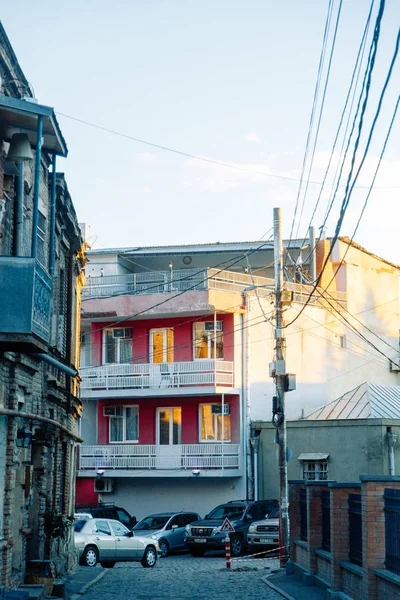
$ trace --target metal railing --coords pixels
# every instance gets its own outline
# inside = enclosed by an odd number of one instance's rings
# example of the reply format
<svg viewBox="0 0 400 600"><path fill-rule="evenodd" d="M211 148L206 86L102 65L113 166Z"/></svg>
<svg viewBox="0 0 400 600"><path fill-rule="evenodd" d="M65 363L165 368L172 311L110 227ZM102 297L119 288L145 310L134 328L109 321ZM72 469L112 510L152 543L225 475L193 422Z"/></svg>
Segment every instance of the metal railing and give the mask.
<svg viewBox="0 0 400 600"><path fill-rule="evenodd" d="M300 539L304 541L308 541L308 534L307 511L307 492L305 488L301 488L300 491Z"/></svg>
<svg viewBox="0 0 400 600"><path fill-rule="evenodd" d="M238 273L211 268L209 269L180 269L172 272L168 271L136 273L98 277L87 277L82 293L82 299L106 297L118 295L137 295L182 292L189 290L200 291L211 289L241 293L247 288L254 286L258 288L260 295L272 293L274 289L274 279ZM308 299L310 294L313 289L312 285L285 282L285 289L293 291L294 302L305 303ZM345 292L337 292L331 291L329 295L329 302L334 304L336 308L347 307L347 296ZM326 292L318 287L309 303L317 305L327 305L328 301L321 297Z"/></svg>
<svg viewBox="0 0 400 600"><path fill-rule="evenodd" d="M348 503L349 525L349 560L358 565L362 566L362 517L361 494L349 494Z"/></svg>
<svg viewBox="0 0 400 600"><path fill-rule="evenodd" d="M79 460L79 470L91 469L150 470L164 469L173 470L197 469L201 470L212 469L239 469L240 464L239 455L240 444L222 443L207 443L203 444L186 444L166 446L158 445L111 444L107 445L80 445Z"/></svg>
<svg viewBox="0 0 400 600"><path fill-rule="evenodd" d="M194 361L154 364L150 363L136 364L113 364L91 367L81 367L80 374L82 381L80 387L82 391L96 389L174 389L183 387L216 385L229 387L233 387L234 383L233 370L234 366L233 362L214 360L200 360Z"/></svg>
<svg viewBox="0 0 400 600"><path fill-rule="evenodd" d="M384 496L385 528L385 565L387 569L400 576L400 490L396 489L384 489Z"/></svg>
<svg viewBox="0 0 400 600"><path fill-rule="evenodd" d="M331 550L331 539L330 516L330 491L322 491L321 500L321 504L322 516L321 514L322 522L322 548L328 552L332 551Z"/></svg>

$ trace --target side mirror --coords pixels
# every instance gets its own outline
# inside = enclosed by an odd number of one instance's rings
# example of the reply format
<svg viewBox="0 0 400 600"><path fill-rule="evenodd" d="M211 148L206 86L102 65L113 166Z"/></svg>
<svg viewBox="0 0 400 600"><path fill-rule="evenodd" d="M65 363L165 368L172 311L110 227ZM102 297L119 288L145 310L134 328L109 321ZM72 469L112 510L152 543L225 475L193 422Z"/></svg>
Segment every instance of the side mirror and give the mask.
<svg viewBox="0 0 400 600"><path fill-rule="evenodd" d="M137 524L137 520L136 517L132 516L130 522L132 527L136 525Z"/></svg>
<svg viewBox="0 0 400 600"><path fill-rule="evenodd" d="M174 530L178 528L178 526L179 525L175 524L173 525L172 525L171 529Z"/></svg>
<svg viewBox="0 0 400 600"><path fill-rule="evenodd" d="M251 520L254 518L249 514L246 515L246 520Z"/></svg>
<svg viewBox="0 0 400 600"><path fill-rule="evenodd" d="M204 518L205 520L209 519L209 514L206 514Z"/></svg>
<svg viewBox="0 0 400 600"><path fill-rule="evenodd" d="M126 533L126 537L132 538L133 536L134 538L134 533L133 531L129 531Z"/></svg>

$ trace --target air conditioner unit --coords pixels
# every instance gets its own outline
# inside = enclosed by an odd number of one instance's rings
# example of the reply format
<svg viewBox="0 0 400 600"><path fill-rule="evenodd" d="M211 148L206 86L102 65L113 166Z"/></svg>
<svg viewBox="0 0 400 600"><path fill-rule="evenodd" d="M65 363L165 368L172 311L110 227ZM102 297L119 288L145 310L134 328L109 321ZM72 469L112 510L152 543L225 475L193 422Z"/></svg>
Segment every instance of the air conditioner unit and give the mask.
<svg viewBox="0 0 400 600"><path fill-rule="evenodd" d="M209 321L204 323L205 329L205 331L209 331L213 332L214 330L214 321ZM216 324L216 331L223 331L223 322L221 321L217 321Z"/></svg>
<svg viewBox="0 0 400 600"><path fill-rule="evenodd" d="M112 492L114 483L112 479L108 478L105 478L99 477L94 480L94 491L98 493L103 493Z"/></svg>
<svg viewBox="0 0 400 600"><path fill-rule="evenodd" d="M112 333L112 337L115 339L128 339L132 338L132 328L113 328Z"/></svg>
<svg viewBox="0 0 400 600"><path fill-rule="evenodd" d="M116 407L114 406L107 406L103 407L103 416L110 417L115 417L116 415Z"/></svg>
<svg viewBox="0 0 400 600"><path fill-rule="evenodd" d="M390 361L390 372L400 372L400 361L395 359L393 360L395 361Z"/></svg>

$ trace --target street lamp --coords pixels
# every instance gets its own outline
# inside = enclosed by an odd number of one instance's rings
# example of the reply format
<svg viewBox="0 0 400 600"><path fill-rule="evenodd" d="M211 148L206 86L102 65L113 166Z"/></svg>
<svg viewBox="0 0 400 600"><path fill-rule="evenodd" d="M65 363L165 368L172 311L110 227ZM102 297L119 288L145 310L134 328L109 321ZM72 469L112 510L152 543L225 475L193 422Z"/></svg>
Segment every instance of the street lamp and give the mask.
<svg viewBox="0 0 400 600"><path fill-rule="evenodd" d="M168 266L170 271L170 291L172 291L173 272L173 263L170 261Z"/></svg>

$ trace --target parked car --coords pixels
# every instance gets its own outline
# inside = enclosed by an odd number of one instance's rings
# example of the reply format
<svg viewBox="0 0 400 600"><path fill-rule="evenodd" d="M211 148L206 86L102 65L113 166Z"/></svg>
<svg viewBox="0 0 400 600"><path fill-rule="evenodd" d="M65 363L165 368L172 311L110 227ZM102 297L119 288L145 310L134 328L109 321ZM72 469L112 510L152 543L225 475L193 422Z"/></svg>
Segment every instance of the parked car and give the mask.
<svg viewBox="0 0 400 600"><path fill-rule="evenodd" d="M79 553L80 564L90 567L95 567L99 563L106 568L112 568L118 562L139 561L146 568L154 567L160 552L157 540L137 536L118 520L93 518L91 519L83 519L76 521L74 526L75 534L75 546Z"/></svg>
<svg viewBox="0 0 400 600"><path fill-rule="evenodd" d="M194 556L203 556L206 551L213 550L224 550L224 539L227 534L221 531L221 526L227 517L230 522L236 531L229 533L231 544L231 556L239 556L247 545L247 532L250 524L263 518L279 505L277 500L265 500L263 501L232 501L218 506L214 509L202 520L186 526L186 532L185 545L189 551Z"/></svg>
<svg viewBox="0 0 400 600"><path fill-rule="evenodd" d="M83 505L75 507L75 513L88 513L95 517L99 518L114 519L119 521L129 529L132 529L136 525L137 521L136 517L132 516L123 508L116 506L111 502L109 503L105 503L89 505Z"/></svg>
<svg viewBox="0 0 400 600"><path fill-rule="evenodd" d="M74 522L78 521L79 520L85 519L85 520L94 518L93 517L93 515L89 513L85 513L81 512L83 513L75 513L74 516Z"/></svg>
<svg viewBox="0 0 400 600"><path fill-rule="evenodd" d="M254 522L249 526L247 537L248 549L254 551L266 549L270 549L279 545L279 508L275 508L272 512L269 513L265 519Z"/></svg>
<svg viewBox="0 0 400 600"><path fill-rule="evenodd" d="M198 514L190 512L172 513L164 513L152 514L143 519L136 524L133 531L139 533L139 535L149 537L158 541L162 557L166 556L172 551L177 551L185 548L184 540L186 531L185 527L201 518Z"/></svg>

